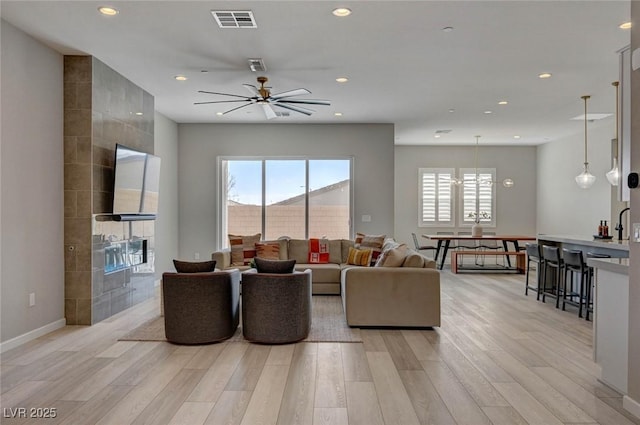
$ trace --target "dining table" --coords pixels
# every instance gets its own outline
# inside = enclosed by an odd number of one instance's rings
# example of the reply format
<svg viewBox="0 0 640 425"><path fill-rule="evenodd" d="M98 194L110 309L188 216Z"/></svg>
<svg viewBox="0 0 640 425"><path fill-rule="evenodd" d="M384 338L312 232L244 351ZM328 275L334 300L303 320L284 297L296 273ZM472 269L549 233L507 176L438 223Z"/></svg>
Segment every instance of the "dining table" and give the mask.
<svg viewBox="0 0 640 425"><path fill-rule="evenodd" d="M457 240L472 241L501 241L505 252L509 250L508 245L509 243L513 244L513 251L517 252L520 251L520 242L535 241L537 238L533 236L521 235L494 235L485 234L477 236L469 234L423 234L422 237L430 240L437 241L435 256L434 260L438 263L438 259L441 259L437 267L442 270L444 265L451 241ZM509 256L507 256L508 267L511 267Z"/></svg>

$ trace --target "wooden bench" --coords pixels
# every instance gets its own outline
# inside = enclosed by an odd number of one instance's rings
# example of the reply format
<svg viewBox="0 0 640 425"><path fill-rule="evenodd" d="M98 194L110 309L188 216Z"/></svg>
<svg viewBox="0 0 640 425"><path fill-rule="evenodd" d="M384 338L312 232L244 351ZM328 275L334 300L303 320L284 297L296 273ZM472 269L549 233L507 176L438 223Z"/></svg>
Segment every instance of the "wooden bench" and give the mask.
<svg viewBox="0 0 640 425"><path fill-rule="evenodd" d="M451 269L453 273L458 273L459 268L458 265L458 257L467 256L516 256L516 267L514 268L499 269L502 270L515 270L521 274L525 274L526 264L526 252L522 251L513 251L477 250L475 251L452 251ZM468 269L466 270L482 270L482 268Z"/></svg>

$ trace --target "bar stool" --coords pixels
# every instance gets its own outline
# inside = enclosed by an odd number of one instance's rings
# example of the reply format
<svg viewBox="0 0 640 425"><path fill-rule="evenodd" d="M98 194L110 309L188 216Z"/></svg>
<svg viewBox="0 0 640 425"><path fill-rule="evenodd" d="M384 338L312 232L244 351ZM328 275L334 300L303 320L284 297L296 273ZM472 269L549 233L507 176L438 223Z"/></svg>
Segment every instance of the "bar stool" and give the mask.
<svg viewBox="0 0 640 425"><path fill-rule="evenodd" d="M585 319L589 321L589 313L593 313L593 302L592 298L594 283L594 268L588 265L588 278L586 290L586 297L585 302L586 308ZM601 254L589 252L587 254L587 258L611 258L611 256L606 254Z"/></svg>
<svg viewBox="0 0 640 425"><path fill-rule="evenodd" d="M582 312L586 297L586 287L589 282L589 271L583 257L582 250L575 250L563 249L562 255L565 267L564 272L564 280L562 292L562 309L564 312L566 304L569 304L578 307L578 315L582 319ZM574 276L579 273L580 275L580 282L576 292L573 288ZM571 273L571 279L569 279L569 273Z"/></svg>
<svg viewBox="0 0 640 425"><path fill-rule="evenodd" d="M559 293L561 288L562 276L562 272L564 268L563 260L560 256L559 247L544 245L542 249L544 263L542 283L542 299L543 303L546 302L546 296L548 295L556 298L556 308L559 308L559 304L560 298ZM547 286L548 277L547 275L549 268L554 269L553 281L551 283L551 287Z"/></svg>
<svg viewBox="0 0 640 425"><path fill-rule="evenodd" d="M527 267L525 283L525 296L528 296L528 289L536 290L537 296L537 300L539 300L541 292L541 274L544 261L541 254L541 250L539 245L535 243L527 243L525 247L527 255ZM537 286L535 287L529 285L529 274L531 266L530 265L531 261L532 262L536 263L536 272Z"/></svg>

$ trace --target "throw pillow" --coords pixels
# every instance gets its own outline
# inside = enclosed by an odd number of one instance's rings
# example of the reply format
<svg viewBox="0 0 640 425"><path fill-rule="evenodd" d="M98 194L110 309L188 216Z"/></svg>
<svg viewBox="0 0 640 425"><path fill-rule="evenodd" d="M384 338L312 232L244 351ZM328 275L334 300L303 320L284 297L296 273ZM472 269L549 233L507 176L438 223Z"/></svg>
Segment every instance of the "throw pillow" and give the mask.
<svg viewBox="0 0 640 425"><path fill-rule="evenodd" d="M271 260L255 257L254 259L256 267L258 273L265 273L284 274L293 273L296 262L295 260Z"/></svg>
<svg viewBox="0 0 640 425"><path fill-rule="evenodd" d="M246 236L235 235L229 234L229 239L231 250L231 261L232 265L248 265L256 254L255 244L260 241L261 236L260 232L256 235Z"/></svg>
<svg viewBox="0 0 640 425"><path fill-rule="evenodd" d="M386 250L382 252L377 261L375 265L377 267L401 267L407 255L407 246L403 244L395 248L391 248Z"/></svg>
<svg viewBox="0 0 640 425"><path fill-rule="evenodd" d="M191 262L176 260L174 258L173 262L175 268L178 273L190 273L213 272L215 269L216 261L212 260L211 261L195 262Z"/></svg>
<svg viewBox="0 0 640 425"><path fill-rule="evenodd" d="M320 264L329 263L329 241L326 239L309 239L309 254L308 263L313 264Z"/></svg>
<svg viewBox="0 0 640 425"><path fill-rule="evenodd" d="M371 261L372 251L369 249L361 250L349 247L349 253L347 261L347 264L351 265L355 265L368 267L371 265Z"/></svg>
<svg viewBox="0 0 640 425"><path fill-rule="evenodd" d="M274 260L280 260L280 246L279 242L266 242L264 243L255 243L256 253L256 257L258 258Z"/></svg>
<svg viewBox="0 0 640 425"><path fill-rule="evenodd" d="M365 248L371 249L372 253L372 261L374 264L382 250L382 247L385 241L386 235L368 235L360 233L356 233L355 245L357 249Z"/></svg>

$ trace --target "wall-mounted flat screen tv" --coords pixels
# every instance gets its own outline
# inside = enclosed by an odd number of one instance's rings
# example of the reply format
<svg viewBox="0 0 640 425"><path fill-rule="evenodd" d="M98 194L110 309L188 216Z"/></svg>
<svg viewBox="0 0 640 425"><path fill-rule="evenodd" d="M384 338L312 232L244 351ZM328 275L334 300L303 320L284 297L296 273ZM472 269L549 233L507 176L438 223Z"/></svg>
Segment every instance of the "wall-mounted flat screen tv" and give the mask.
<svg viewBox="0 0 640 425"><path fill-rule="evenodd" d="M160 168L161 159L153 155L131 149L122 145L116 144L113 207L113 215L142 215L155 216L158 211Z"/></svg>

